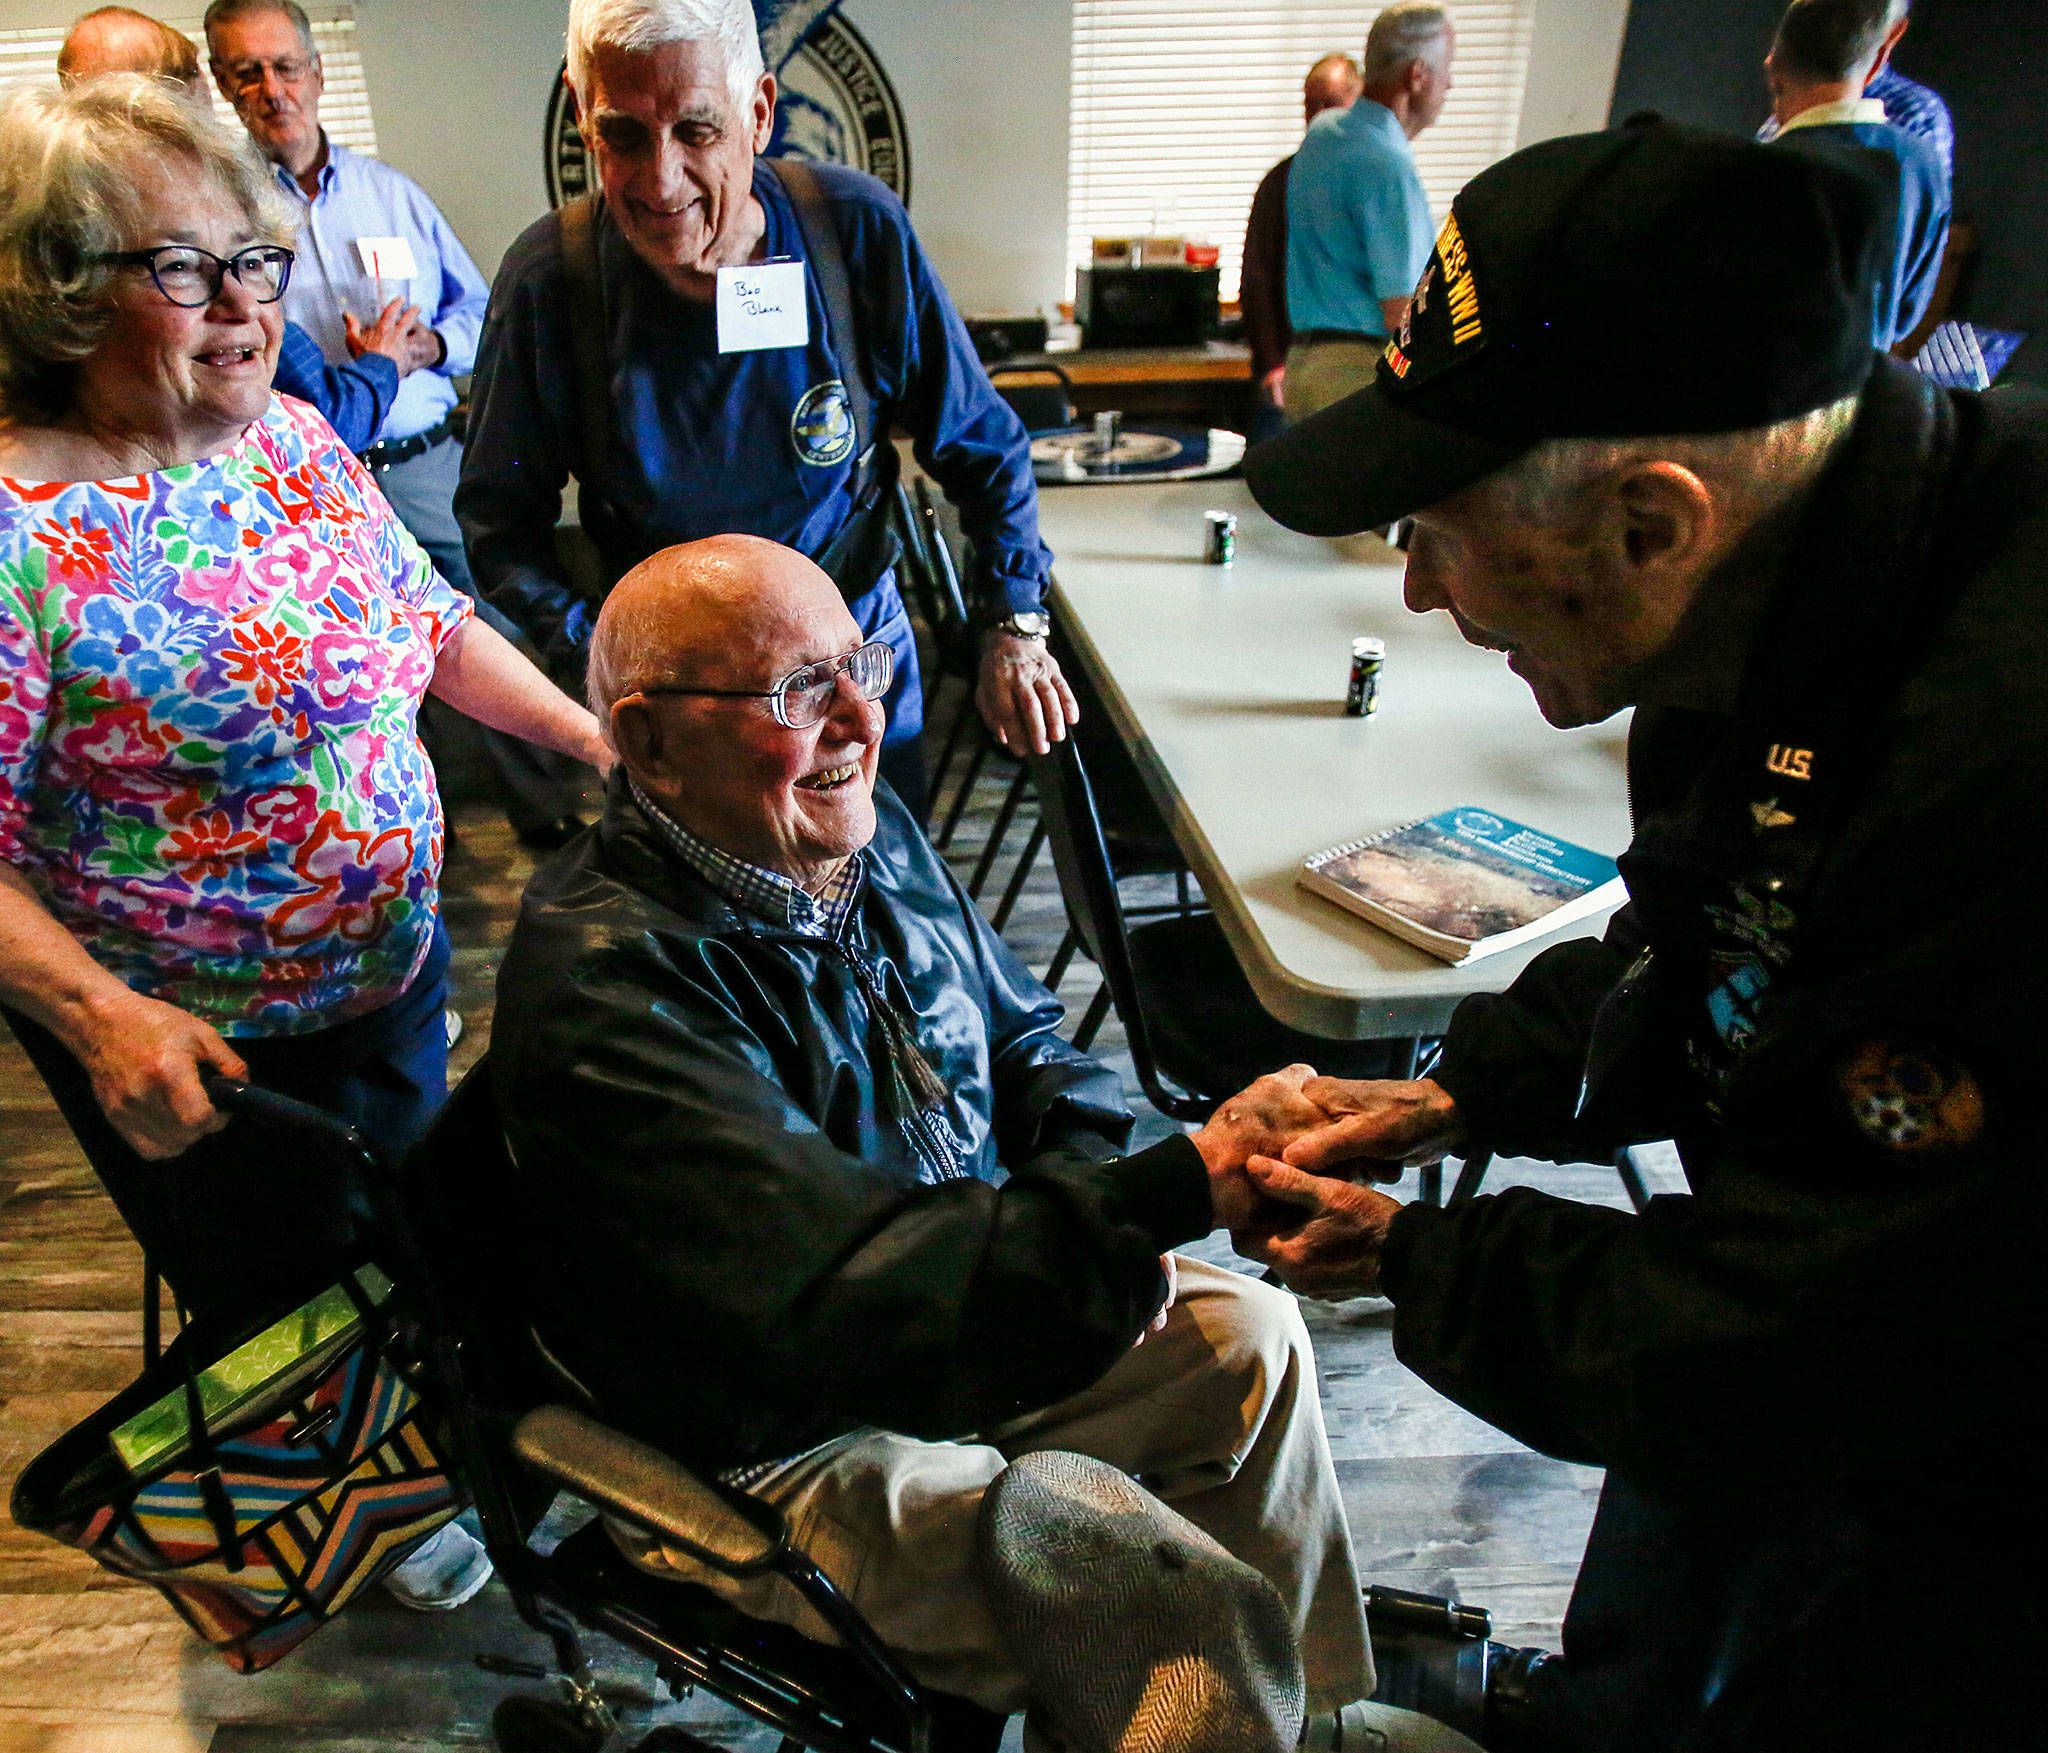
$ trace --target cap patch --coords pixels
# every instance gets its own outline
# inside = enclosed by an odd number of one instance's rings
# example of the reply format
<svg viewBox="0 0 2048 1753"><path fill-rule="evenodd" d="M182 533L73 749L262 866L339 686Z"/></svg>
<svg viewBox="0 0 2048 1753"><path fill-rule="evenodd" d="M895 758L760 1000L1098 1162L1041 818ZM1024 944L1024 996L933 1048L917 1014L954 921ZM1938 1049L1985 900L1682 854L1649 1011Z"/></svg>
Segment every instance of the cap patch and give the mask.
<svg viewBox="0 0 2048 1753"><path fill-rule="evenodd" d="M1398 335L1389 339L1382 361L1394 379L1404 381L1414 372L1425 378L1452 365L1485 343L1486 335L1479 290L1462 230L1454 212L1446 218Z"/></svg>
<svg viewBox="0 0 2048 1753"><path fill-rule="evenodd" d="M1870 1140L1885 1149L1900 1152L1922 1152L1963 1147L1977 1140L1985 1124L1985 1104L1980 1085L1966 1068L1940 1057L1898 1048L1885 1041L1869 1041L1854 1051L1840 1075L1840 1087L1854 1125Z"/></svg>

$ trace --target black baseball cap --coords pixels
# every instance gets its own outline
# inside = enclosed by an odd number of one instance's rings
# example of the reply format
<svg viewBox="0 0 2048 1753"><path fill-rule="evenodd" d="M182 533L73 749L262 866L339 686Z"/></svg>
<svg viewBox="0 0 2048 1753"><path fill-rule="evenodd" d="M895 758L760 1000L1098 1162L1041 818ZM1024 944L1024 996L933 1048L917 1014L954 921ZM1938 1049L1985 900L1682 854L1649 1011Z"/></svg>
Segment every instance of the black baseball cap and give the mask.
<svg viewBox="0 0 2048 1753"><path fill-rule="evenodd" d="M1550 438L1610 438L1751 430L1855 394L1871 372L1874 289L1889 271L1897 197L1876 172L1662 121L1533 145L1481 173L1456 198L1417 290L1408 324L1388 343L1371 384L1248 453L1244 471L1256 501L1282 524L1320 536L1344 535L1384 525L1450 496Z"/></svg>

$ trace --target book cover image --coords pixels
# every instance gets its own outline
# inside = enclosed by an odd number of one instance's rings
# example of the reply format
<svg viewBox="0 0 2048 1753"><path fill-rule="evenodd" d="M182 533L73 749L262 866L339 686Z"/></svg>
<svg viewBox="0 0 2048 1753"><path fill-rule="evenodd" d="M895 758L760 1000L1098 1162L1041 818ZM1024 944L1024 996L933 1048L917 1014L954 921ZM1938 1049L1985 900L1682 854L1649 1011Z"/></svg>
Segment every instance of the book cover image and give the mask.
<svg viewBox="0 0 2048 1753"><path fill-rule="evenodd" d="M1463 806L1349 846L1335 848L1310 860L1304 875L1318 891L1395 929L1401 921L1417 929L1413 940L1434 948L1430 940L1475 947L1530 933L1555 914L1577 915L1619 876L1615 860L1482 809Z"/></svg>

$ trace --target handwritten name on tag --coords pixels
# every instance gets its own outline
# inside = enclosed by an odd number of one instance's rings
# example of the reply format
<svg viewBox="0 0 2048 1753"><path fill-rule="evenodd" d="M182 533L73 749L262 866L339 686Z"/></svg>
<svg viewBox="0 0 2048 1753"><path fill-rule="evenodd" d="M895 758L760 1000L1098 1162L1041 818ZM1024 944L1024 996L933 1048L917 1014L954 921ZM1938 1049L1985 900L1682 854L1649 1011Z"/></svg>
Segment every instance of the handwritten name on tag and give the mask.
<svg viewBox="0 0 2048 1753"><path fill-rule="evenodd" d="M802 262L772 262L763 264L718 269L715 302L718 345L720 353L805 346L809 338L804 269Z"/></svg>
<svg viewBox="0 0 2048 1753"><path fill-rule="evenodd" d="M381 282L409 280L419 273L409 240L403 237L360 237L354 241L365 275Z"/></svg>

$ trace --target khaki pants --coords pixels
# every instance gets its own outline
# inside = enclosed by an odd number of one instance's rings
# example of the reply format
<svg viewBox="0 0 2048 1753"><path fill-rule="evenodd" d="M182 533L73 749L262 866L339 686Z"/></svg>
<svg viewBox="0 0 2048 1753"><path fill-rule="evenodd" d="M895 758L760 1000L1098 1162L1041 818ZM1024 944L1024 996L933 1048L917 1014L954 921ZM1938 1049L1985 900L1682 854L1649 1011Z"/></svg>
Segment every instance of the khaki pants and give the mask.
<svg viewBox="0 0 2048 1753"><path fill-rule="evenodd" d="M1384 347L1384 342L1336 340L1297 341L1290 347L1284 384L1285 416L1292 425L1371 383Z"/></svg>
<svg viewBox="0 0 2048 1753"><path fill-rule="evenodd" d="M793 1539L852 1601L920 1682L1009 1715L1030 1703L1023 1676L999 1639L980 1594L973 1549L980 1496L1011 1459L1037 1449L1079 1452L1123 1469L1274 1584L1294 1617L1304 1658L1310 1710L1330 1710L1370 1694L1374 1681L1349 1533L1325 1434L1309 1337L1290 1296L1230 1271L1180 1258L1177 1299L1163 1331L1151 1333L1088 1390L975 1441L925 1442L882 1431L857 1432L787 1464L748 1489L785 1511ZM735 1581L706 1573L678 1552L632 1543L618 1533L641 1564L706 1584L753 1616L785 1623L824 1641L836 1641L780 1577Z"/></svg>

